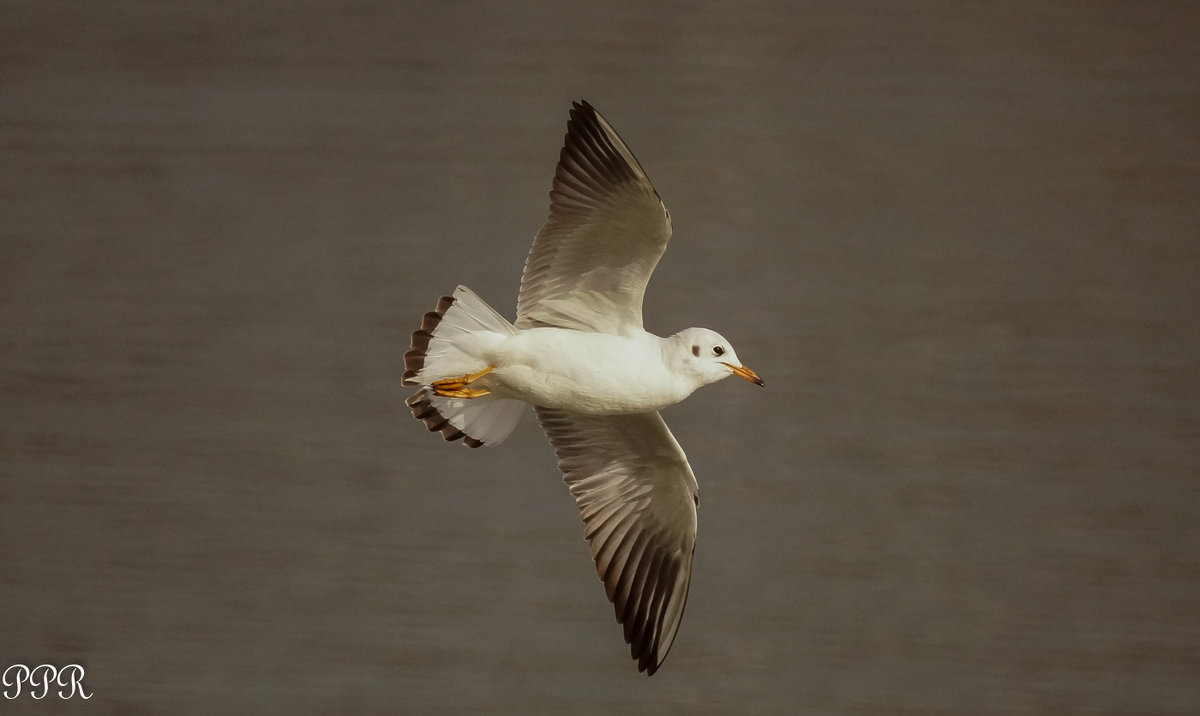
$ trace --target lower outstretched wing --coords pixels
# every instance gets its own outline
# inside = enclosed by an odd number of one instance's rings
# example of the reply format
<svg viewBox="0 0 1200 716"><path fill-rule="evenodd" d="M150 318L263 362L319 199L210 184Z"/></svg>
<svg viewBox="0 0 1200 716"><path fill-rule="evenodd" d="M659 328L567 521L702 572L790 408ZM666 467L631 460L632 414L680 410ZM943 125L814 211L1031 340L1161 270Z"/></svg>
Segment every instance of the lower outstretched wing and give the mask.
<svg viewBox="0 0 1200 716"><path fill-rule="evenodd" d="M582 416L539 407L536 413L556 452L560 469L580 510L592 558L639 668L653 674L666 656L678 632L688 592L696 534L698 485L682 450L657 412L614 416Z"/></svg>

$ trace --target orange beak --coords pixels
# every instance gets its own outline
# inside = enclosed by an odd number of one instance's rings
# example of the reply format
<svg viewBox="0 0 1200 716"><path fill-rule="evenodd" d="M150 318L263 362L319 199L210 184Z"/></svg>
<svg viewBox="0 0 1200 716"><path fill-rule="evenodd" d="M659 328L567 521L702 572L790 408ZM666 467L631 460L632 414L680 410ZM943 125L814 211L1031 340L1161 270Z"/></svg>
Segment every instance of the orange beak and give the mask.
<svg viewBox="0 0 1200 716"><path fill-rule="evenodd" d="M733 374L743 378L750 382L760 386L764 386L764 381L751 369L745 366L735 366L729 363L725 363L731 370Z"/></svg>

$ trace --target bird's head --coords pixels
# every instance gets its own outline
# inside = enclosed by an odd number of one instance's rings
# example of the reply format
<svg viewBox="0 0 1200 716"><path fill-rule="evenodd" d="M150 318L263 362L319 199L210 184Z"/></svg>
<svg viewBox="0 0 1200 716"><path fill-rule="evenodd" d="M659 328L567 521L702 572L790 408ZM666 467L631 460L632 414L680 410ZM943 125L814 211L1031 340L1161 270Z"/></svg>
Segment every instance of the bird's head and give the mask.
<svg viewBox="0 0 1200 716"><path fill-rule="evenodd" d="M742 365L730 343L718 333L705 328L689 328L672 336L672 341L676 346L675 351L679 354L677 360L683 370L697 377L702 385L716 382L732 375L736 375L760 386L764 385L763 380L751 369Z"/></svg>

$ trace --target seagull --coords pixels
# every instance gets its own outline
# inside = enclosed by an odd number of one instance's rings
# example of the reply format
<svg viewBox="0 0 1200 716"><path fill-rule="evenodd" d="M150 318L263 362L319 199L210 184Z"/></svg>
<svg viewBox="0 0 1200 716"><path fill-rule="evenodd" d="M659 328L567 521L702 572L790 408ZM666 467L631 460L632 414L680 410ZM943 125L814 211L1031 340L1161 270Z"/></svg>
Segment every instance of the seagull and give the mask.
<svg viewBox="0 0 1200 716"><path fill-rule="evenodd" d="M664 339L643 329L642 306L646 285L672 234L670 215L637 159L611 126L589 103L574 102L551 189L549 216L535 238L524 268L512 324L464 285L441 299L412 335L401 384L420 387L405 402L429 430L473 448L498 445L512 432L530 404L557 455L559 468L581 514L592 559L640 672L655 674L677 635L688 594L697 526L698 484L684 453L657 411L679 402L700 387L736 375L762 387L763 379L739 361L733 348L719 333L703 328L688 328Z"/></svg>

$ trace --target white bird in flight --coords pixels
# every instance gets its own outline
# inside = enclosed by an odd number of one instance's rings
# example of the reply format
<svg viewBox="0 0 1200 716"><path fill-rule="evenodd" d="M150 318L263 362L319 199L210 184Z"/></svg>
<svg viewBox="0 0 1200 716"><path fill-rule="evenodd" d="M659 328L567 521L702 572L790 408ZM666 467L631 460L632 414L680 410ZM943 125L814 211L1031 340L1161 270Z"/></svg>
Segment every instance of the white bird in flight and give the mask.
<svg viewBox="0 0 1200 716"><path fill-rule="evenodd" d="M513 325L463 285L441 300L413 334L402 384L421 386L407 401L414 415L447 440L463 439L467 446L497 445L511 433L530 403L555 450L559 468L581 512L592 558L640 671L655 674L677 635L688 592L697 525L698 484L684 454L657 411L680 401L700 387L736 375L761 386L759 375L741 364L729 342L712 330L691 327L664 339L643 330L642 305L646 285L672 234L670 215L636 158L608 122L587 102L574 103L552 186L549 217L535 239L524 268Z"/></svg>

